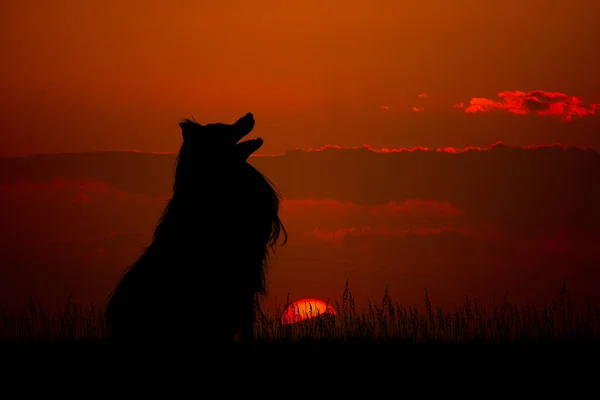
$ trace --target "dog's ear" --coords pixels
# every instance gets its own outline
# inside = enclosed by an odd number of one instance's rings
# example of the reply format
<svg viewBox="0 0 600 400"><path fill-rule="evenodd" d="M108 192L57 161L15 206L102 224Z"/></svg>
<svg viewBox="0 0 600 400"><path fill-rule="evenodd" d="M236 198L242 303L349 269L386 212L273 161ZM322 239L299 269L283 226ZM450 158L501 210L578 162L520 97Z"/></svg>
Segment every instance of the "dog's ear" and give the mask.
<svg viewBox="0 0 600 400"><path fill-rule="evenodd" d="M245 161L257 150L261 147L263 143L263 139L259 137L260 138L249 140L244 141L236 145L236 150L239 156Z"/></svg>
<svg viewBox="0 0 600 400"><path fill-rule="evenodd" d="M182 137L184 141L188 140L194 133L194 131L197 131L202 126L188 119L185 120L179 123L180 128L181 128Z"/></svg>

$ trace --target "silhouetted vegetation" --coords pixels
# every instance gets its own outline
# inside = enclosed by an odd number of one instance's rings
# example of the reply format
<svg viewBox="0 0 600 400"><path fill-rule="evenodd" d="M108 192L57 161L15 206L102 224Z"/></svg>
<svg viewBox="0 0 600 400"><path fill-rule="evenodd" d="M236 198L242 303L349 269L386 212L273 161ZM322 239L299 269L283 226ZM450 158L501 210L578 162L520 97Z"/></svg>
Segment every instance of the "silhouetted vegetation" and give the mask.
<svg viewBox="0 0 600 400"><path fill-rule="evenodd" d="M261 343L308 342L390 341L408 343L452 343L536 341L595 340L600 339L600 308L591 306L576 312L565 285L557 302L547 302L544 307L539 308L529 305L521 306L511 303L507 298L487 310L467 297L462 305L451 310L432 306L426 291L424 301L425 311L418 311L416 307L405 307L393 301L386 292L379 303L371 302L364 310L357 310L351 291L347 284L340 301L335 301L332 305L338 315L326 314L292 324L281 324L281 318L285 305L277 310L274 315L263 315L256 327L256 341ZM80 307L69 300L58 314L48 315L41 305L32 304L23 313L3 311L0 318L0 332L3 340L23 342L38 341L101 341L106 338L107 330L102 311L91 305Z"/></svg>

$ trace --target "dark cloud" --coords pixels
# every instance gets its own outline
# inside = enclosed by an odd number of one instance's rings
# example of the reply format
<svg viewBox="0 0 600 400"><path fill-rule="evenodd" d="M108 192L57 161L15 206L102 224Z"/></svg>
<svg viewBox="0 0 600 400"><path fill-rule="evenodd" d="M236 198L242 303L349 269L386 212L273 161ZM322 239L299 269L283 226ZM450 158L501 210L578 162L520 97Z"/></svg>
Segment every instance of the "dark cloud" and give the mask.
<svg viewBox="0 0 600 400"><path fill-rule="evenodd" d="M391 201L402 202L412 199L426 199L450 203L468 217L485 221L496 229L526 233L556 228L585 232L600 227L600 188L596 183L600 178L600 156L595 150L558 146L536 146L528 148L515 148L499 144L486 149L472 148L462 151L451 150L432 151L414 150L375 152L365 148L342 150L331 148L315 152L295 151L279 157L257 159L256 163L280 188L287 198L333 199L364 205L386 204Z"/></svg>
<svg viewBox="0 0 600 400"><path fill-rule="evenodd" d="M415 199L449 204L465 216L498 231L527 235L548 230L563 229L583 235L600 227L600 187L596 184L600 179L600 156L595 150L557 145L521 147L510 147L499 143L488 148L396 149L373 150L367 146L350 149L329 146L319 149L289 151L282 156L253 157L251 162L275 183L286 199L330 200L364 206L389 206L390 201L405 206ZM70 215L75 219L78 211L86 207L96 213L98 220L105 221L107 231L122 231L130 228L112 227L113 222L103 217L102 207L119 210L118 196L135 195L140 199L150 196L157 199L152 212L156 214L170 193L175 155L159 155L126 152L43 156L0 160L6 175L0 177L0 184L16 185L9 180L51 182L57 175L72 180L95 180L108 186L115 193L113 197L101 199L92 187L72 187L61 192L64 202L56 203L57 198L44 205L40 218L50 218L54 214L49 207L66 207L55 204L68 204ZM121 208L118 213L126 218L137 214ZM12 200L25 204L30 200L23 198ZM138 231L148 228L144 223L133 230ZM2 201L12 201L10 195ZM49 190L39 185L38 190Z"/></svg>
<svg viewBox="0 0 600 400"><path fill-rule="evenodd" d="M499 144L486 148L446 149L341 149L333 146L307 151L292 151L280 156L252 158L252 162L280 188L285 198L281 213L290 234L289 244L279 250L270 274L272 293L281 299L289 291L301 296L337 295L348 277L359 295L378 296L387 283L398 297L417 301L425 287L436 293L440 301L458 300L467 291L476 295L500 295L506 290L524 297L547 296L558 290L563 279L570 279L578 293L593 296L600 277L597 267L600 257L596 244L600 238L600 187L600 156L595 150L558 146L533 146L519 149ZM124 269L149 241L155 224L170 193L174 155L152 155L140 153L101 153L93 154L44 156L0 161L11 169L0 185L0 220L4 234L0 251L3 299L38 293L52 301L64 293L102 301Z"/></svg>

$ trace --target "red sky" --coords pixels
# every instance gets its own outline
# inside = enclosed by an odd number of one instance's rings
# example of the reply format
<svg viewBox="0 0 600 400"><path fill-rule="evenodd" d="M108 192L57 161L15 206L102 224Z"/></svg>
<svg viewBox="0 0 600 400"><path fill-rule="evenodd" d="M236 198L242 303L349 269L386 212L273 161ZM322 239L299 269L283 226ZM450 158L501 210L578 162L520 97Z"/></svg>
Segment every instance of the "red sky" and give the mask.
<svg viewBox="0 0 600 400"><path fill-rule="evenodd" d="M508 293L511 300L540 302L555 300L566 278L573 299L598 302L600 248L596 245L600 239L600 154L596 151L545 145L523 149L497 145L487 149L476 149L456 153L414 150L410 152L377 153L363 149L290 152L279 157L255 157L250 161L276 183L284 197L280 215L290 236L287 244L279 248L269 268L269 308L290 294L292 301L300 298L339 299L347 278L360 306L381 298L387 284L393 298L406 304L422 304L425 287L436 304L460 303L466 294L486 305ZM51 306L71 293L75 301L102 303L128 264L134 261L152 237L152 232L170 194L174 156L130 153L104 153L0 160L0 225L4 234L0 243L0 305L27 302L31 296Z"/></svg>
<svg viewBox="0 0 600 400"><path fill-rule="evenodd" d="M250 110L257 118L255 133L265 138L264 153L280 153L290 148L305 148L333 144L349 147L366 143L376 147L449 146L488 145L499 140L518 145L561 141L569 144L596 145L597 116L587 116L577 123L576 134L564 133L558 117L549 122L533 122L510 113L510 108L494 107L508 99L500 93L542 91L565 94L568 105L593 112L593 104L600 103L600 54L596 50L600 36L600 4L595 0L552 2L537 0L456 0L400 1L396 0L346 1L343 7L312 0L286 5L281 2L224 0L217 2L182 0L165 2L98 0L19 1L7 0L0 7L0 76L0 155L108 150L176 151L180 142L177 121L191 115L201 122L232 121ZM485 120L464 119L461 114L470 106L493 105ZM569 110L562 104L551 109L566 116ZM479 137L473 125L481 132L497 131Z"/></svg>
<svg viewBox="0 0 600 400"><path fill-rule="evenodd" d="M341 8L333 2L310 0L301 2L220 0L216 1L8 0L0 2L0 156L112 150L176 152L182 140L177 122L192 115L199 123L232 122L249 111L256 117L255 135L265 138L261 153L281 154L292 149L367 146L377 149L489 147L500 141L512 147L559 143L600 149L600 2L596 0L547 1L541 0L346 0ZM364 162L346 155L306 156L300 169L295 154L267 172L285 192L283 218L293 236L270 270L273 295L324 298L340 295L347 277L362 299L378 298L389 283L393 294L409 303L419 302L426 286L439 301L462 301L464 293L502 296L506 290L537 300L559 291L562 280L569 277L580 294L594 294L600 277L595 268L600 257L596 248L600 215L596 203L600 170L596 153L552 149L518 154L500 147L479 159L469 153L452 165L444 154L400 158L396 169L367 157ZM137 193L144 184L169 189L171 166L158 160L158 175L126 180L121 167L105 168L105 177L87 176L77 169L62 170L72 159L58 160L54 175L46 168L0 171L0 222L6 235L0 248L2 303L34 293L51 301L67 292L101 301L150 236L168 193ZM42 175L15 182L14 175L33 171ZM133 163L132 176L148 167ZM495 176L477 176L493 169Z"/></svg>

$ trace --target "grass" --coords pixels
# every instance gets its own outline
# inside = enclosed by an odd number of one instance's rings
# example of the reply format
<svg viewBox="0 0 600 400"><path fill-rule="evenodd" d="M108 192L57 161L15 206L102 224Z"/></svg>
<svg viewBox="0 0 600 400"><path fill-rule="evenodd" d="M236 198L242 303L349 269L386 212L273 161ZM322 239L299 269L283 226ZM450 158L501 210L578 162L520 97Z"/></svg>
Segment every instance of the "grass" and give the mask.
<svg viewBox="0 0 600 400"><path fill-rule="evenodd" d="M359 310L347 283L340 301L331 304L337 315L326 314L291 325L281 325L281 318L285 305L259 321L256 328L256 340L251 343L235 343L232 352L201 341L185 347L157 347L141 342L141 346L113 347L105 341L107 330L102 311L91 305L79 306L68 300L58 313L48 313L38 304L32 303L23 313L3 311L0 315L0 351L5 365L15 372L28 371L27 378L32 382L31 371L34 367L47 373L54 372L71 378L81 373L96 376L108 372L121 378L135 371L150 371L158 376L158 382L173 374L193 374L195 383L213 384L223 379L259 382L267 378L271 389L281 386L288 390L290 377L328 382L330 390L359 392L360 384L373 389L373 382L403 382L404 386L425 389L429 392L467 389L468 384L490 382L489 387L495 391L513 384L520 387L528 379L538 392L541 386L556 392L555 383L577 381L569 390L589 382L594 385L594 371L600 351L600 308L589 306L576 312L565 286L555 302L548 302L541 309L530 305L519 306L505 299L487 310L467 297L462 305L447 309L432 306L426 291L423 307L405 307L393 301L386 292L380 301ZM248 386L238 384L231 386L248 392ZM537 374L545 376L541 382L531 377ZM65 372L70 365L73 372ZM428 378L429 383L419 383Z"/></svg>
<svg viewBox="0 0 600 400"><path fill-rule="evenodd" d="M558 301L545 304L543 309L528 305L520 306L510 303L507 298L487 310L466 297L463 305L450 310L432 306L426 291L423 312L419 312L416 307L405 307L393 301L386 292L379 303L371 303L364 310L358 310L347 282L341 300L331 304L337 315L325 314L293 324L281 324L281 316L285 306L277 310L273 316L266 315L259 320L256 329L256 345L277 344L282 345L316 343L326 345L346 343L362 344L393 343L397 345L437 343L446 345L488 343L600 342L600 308L589 306L581 311L575 311L566 286L562 289ZM41 305L30 304L26 312L11 312L3 311L0 315L0 340L13 343L56 342L102 343L106 337L107 331L102 311L91 305L79 306L69 300L60 311L51 315L45 312Z"/></svg>

